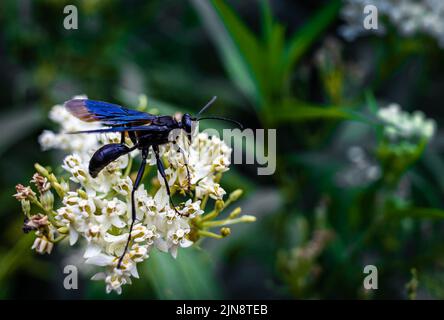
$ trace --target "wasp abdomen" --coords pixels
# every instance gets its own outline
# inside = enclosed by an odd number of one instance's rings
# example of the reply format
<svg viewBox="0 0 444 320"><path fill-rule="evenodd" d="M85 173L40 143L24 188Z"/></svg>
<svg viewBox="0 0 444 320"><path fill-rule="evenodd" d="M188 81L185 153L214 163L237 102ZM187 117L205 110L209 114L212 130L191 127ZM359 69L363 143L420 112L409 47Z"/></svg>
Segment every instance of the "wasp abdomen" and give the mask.
<svg viewBox="0 0 444 320"><path fill-rule="evenodd" d="M89 163L89 173L93 178L97 177L98 173L105 167L110 163L115 160L121 156L130 152L130 148L123 144L107 144L102 147L95 152L91 159Z"/></svg>

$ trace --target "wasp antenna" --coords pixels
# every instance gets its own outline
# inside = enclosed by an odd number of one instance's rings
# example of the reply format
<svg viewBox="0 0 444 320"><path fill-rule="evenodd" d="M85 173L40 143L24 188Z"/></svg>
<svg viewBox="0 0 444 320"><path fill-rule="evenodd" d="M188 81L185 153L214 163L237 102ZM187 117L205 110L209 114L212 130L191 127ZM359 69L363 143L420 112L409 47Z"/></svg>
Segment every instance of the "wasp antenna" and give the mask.
<svg viewBox="0 0 444 320"><path fill-rule="evenodd" d="M233 123L235 124L242 130L244 129L243 125L239 122L235 120L223 117L215 116L210 116L206 117L202 117L197 119L198 121L203 120L211 119L224 121Z"/></svg>
<svg viewBox="0 0 444 320"><path fill-rule="evenodd" d="M200 115L201 114L212 105L217 98L217 96L213 96L213 98L199 111L197 115Z"/></svg>

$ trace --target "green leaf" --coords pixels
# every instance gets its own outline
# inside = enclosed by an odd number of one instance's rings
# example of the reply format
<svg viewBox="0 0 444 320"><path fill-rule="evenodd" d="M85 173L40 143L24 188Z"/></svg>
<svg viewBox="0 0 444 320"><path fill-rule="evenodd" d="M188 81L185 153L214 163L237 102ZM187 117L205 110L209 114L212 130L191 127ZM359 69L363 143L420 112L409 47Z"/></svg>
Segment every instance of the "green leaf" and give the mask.
<svg viewBox="0 0 444 320"><path fill-rule="evenodd" d="M442 210L434 208L423 208L414 207L406 209L401 209L393 210L388 212L388 217L396 218L400 219L410 217L408 218L430 219L444 219L444 210Z"/></svg>
<svg viewBox="0 0 444 320"><path fill-rule="evenodd" d="M366 90L365 93L365 97L366 103L369 109L372 113L376 115L378 111L379 108L375 97L373 93L369 90Z"/></svg>
<svg viewBox="0 0 444 320"><path fill-rule="evenodd" d="M177 259L172 258L171 255L153 250L146 264L146 269L143 273L148 279L154 290L158 298L163 299L214 299L218 298L217 284L212 274L209 260L202 252L195 248L183 250L179 249L178 255Z"/></svg>
<svg viewBox="0 0 444 320"><path fill-rule="evenodd" d="M260 59L259 55L261 51L257 40L240 19L223 1L217 0L213 1L203 0L190 0L194 6L216 47L229 76L232 80L251 101L257 106L261 95L257 77L257 73L260 63Z"/></svg>
<svg viewBox="0 0 444 320"><path fill-rule="evenodd" d="M292 38L288 43L285 58L285 69L289 75L293 67L298 60L307 50L325 29L333 22L337 15L341 6L341 0L332 0L317 12L314 17L309 20Z"/></svg>
<svg viewBox="0 0 444 320"><path fill-rule="evenodd" d="M287 98L279 105L267 106L267 109L273 110L278 110L278 112L270 112L268 115L268 120L274 125L282 123L289 123L303 121L325 119L350 120L357 121L373 127L380 125L374 119L363 113L355 110L357 107L341 107L333 105L324 105L326 106L312 104L292 98Z"/></svg>
<svg viewBox="0 0 444 320"><path fill-rule="evenodd" d="M433 180L435 180L439 187L435 189L437 193L444 193L444 162L440 155L433 149L429 149L428 152L424 152L423 162L431 175L432 173Z"/></svg>
<svg viewBox="0 0 444 320"><path fill-rule="evenodd" d="M269 42L271 35L273 25L273 21L271 8L270 5L269 0L261 0L261 5L262 25L262 30L264 41L265 42Z"/></svg>
<svg viewBox="0 0 444 320"><path fill-rule="evenodd" d="M377 115L379 107L376 99L374 95L370 90L366 90L365 93L365 97L366 105L370 111L373 116L377 117ZM377 141L381 142L384 138L384 134L383 130L385 128L381 125L377 126L375 126L376 131Z"/></svg>
<svg viewBox="0 0 444 320"><path fill-rule="evenodd" d="M4 152L11 146L21 139L25 137L38 127L42 121L42 117L40 112L38 108L34 107L29 109L23 110L19 110L8 113L4 115L0 118L0 126L2 129L2 133L0 137L0 155Z"/></svg>
<svg viewBox="0 0 444 320"><path fill-rule="evenodd" d="M26 256L31 252L30 248L35 238L32 234L22 236L16 241L14 246L4 254L2 256L0 260L0 289L4 285L7 280L11 275L20 265L26 261L24 258Z"/></svg>
<svg viewBox="0 0 444 320"><path fill-rule="evenodd" d="M267 43L267 51L266 70L265 72L268 85L266 95L268 98L276 96L281 96L283 92L284 84L284 68L283 57L285 45L285 30L283 26L279 24L276 24L272 26L270 37Z"/></svg>
<svg viewBox="0 0 444 320"><path fill-rule="evenodd" d="M273 124L282 123L290 123L300 121L323 119L352 119L356 120L357 118L351 111L350 109L333 106L320 106L312 105L292 99L289 99L283 102L282 106L278 107L279 111L269 114L270 120Z"/></svg>

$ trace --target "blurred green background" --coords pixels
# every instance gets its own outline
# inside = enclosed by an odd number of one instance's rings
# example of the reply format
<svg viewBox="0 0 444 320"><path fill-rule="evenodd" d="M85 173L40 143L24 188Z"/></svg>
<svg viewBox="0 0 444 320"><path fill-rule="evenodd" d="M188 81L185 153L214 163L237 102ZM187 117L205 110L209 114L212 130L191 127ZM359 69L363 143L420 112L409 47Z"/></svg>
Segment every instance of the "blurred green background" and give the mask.
<svg viewBox="0 0 444 320"><path fill-rule="evenodd" d="M135 0L121 1L3 0L0 5L0 220L0 298L93 298L230 299L395 298L444 298L444 227L443 220L444 163L441 136L444 66L443 52L432 39L422 36L403 38L390 28L383 37L369 36L348 43L339 36L341 1L273 1ZM129 107L137 105L139 94L147 94L149 105L164 114L198 110L213 95L220 97L210 113L235 118L250 128L277 128L277 172L272 176L258 176L254 165L233 165L221 184L229 190L244 188L243 213L257 215L257 222L233 227L232 234L225 239L205 241L200 248L180 251L176 261L167 254L154 253L139 271L141 279L124 288L122 296L106 295L103 282L91 282L85 274L77 290L63 290L63 266L81 257L80 251L59 245L50 256L39 256L30 250L33 235L24 235L21 230L23 219L19 204L12 196L16 183L29 184L35 162L56 165L64 154L41 151L36 139L43 129L56 129L47 117L48 109L78 94L85 94L92 99L116 102ZM397 101L406 111L420 110L437 122L438 129L431 143L403 162L395 156L389 160L383 157L377 128L368 119L372 109ZM363 290L363 267L369 264L378 266L379 290ZM63 9L66 4L76 4L79 15L79 30L65 30ZM366 165L356 167L356 161Z"/></svg>

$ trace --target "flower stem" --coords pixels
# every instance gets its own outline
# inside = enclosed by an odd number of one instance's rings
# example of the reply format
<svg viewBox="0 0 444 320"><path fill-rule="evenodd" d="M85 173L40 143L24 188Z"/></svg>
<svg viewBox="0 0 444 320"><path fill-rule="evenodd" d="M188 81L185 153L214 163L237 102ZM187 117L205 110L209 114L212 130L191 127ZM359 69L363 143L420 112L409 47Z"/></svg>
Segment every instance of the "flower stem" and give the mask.
<svg viewBox="0 0 444 320"><path fill-rule="evenodd" d="M124 176L129 176L129 175L131 171L133 162L133 159L130 154L129 156L128 154L129 158L128 163L127 167L126 167L124 172Z"/></svg>
<svg viewBox="0 0 444 320"><path fill-rule="evenodd" d="M62 235L61 235L53 240L52 242L55 243L57 243L65 239L67 236L66 234Z"/></svg>
<svg viewBox="0 0 444 320"><path fill-rule="evenodd" d="M207 195L206 194L202 200L201 205L201 209L204 210L206 206L209 196Z"/></svg>
<svg viewBox="0 0 444 320"><path fill-rule="evenodd" d="M58 222L54 219L54 217L56 214L56 213L50 210L46 210L42 204L36 199L34 198L32 198L30 199L31 203L32 203L38 207L47 215L48 219L52 224L56 226L60 226Z"/></svg>
<svg viewBox="0 0 444 320"><path fill-rule="evenodd" d="M209 231L203 230L198 230L198 233L200 236L209 237L217 239L222 239L223 237L223 236Z"/></svg>
<svg viewBox="0 0 444 320"><path fill-rule="evenodd" d="M244 215L244 216L234 219L229 219L214 221L207 221L202 223L203 228L204 227L214 227L230 225L239 223L244 222L252 222L256 221L256 217L249 215Z"/></svg>
<svg viewBox="0 0 444 320"><path fill-rule="evenodd" d="M219 213L217 210L212 210L211 212L201 218L201 222L203 222L214 219L216 217L220 214Z"/></svg>

